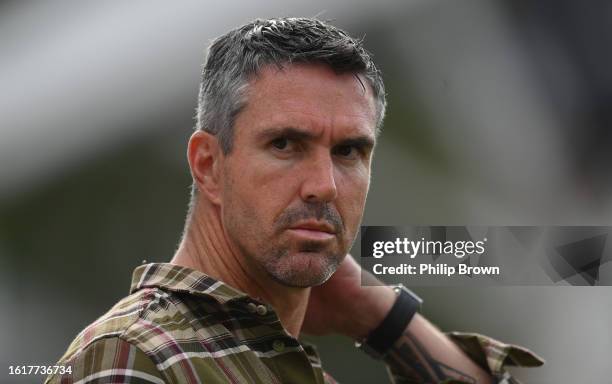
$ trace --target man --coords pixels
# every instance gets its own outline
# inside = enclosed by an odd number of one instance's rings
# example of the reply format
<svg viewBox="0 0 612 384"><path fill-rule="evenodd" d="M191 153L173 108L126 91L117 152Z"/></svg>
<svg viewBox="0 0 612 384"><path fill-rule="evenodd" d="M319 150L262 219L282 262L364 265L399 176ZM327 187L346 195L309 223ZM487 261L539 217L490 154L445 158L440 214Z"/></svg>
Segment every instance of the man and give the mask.
<svg viewBox="0 0 612 384"><path fill-rule="evenodd" d="M395 382L452 382L473 383L514 382L502 367L506 364L539 365L540 361L525 350L476 335L444 335L417 313L419 300L406 290L387 287L361 287L359 265L347 254L356 236L368 192L373 151L385 112L385 93L380 74L360 43L341 30L317 20L292 18L255 21L221 36L212 44L203 72L198 105L197 127L188 144L188 159L194 182L191 205L183 238L171 263L142 265L135 270L130 295L78 335L58 364L72 372L48 378L53 383L167 382L178 383L333 383L333 379L324 372L313 348L297 340L302 331L318 334L340 333L360 342L366 351L386 362Z"/></svg>

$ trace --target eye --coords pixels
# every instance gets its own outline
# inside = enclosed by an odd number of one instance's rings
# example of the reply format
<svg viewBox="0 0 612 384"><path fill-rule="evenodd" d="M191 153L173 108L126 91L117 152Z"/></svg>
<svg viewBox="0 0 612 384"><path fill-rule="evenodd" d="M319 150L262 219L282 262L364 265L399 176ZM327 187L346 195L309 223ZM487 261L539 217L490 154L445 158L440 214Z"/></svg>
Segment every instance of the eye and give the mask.
<svg viewBox="0 0 612 384"><path fill-rule="evenodd" d="M281 138L277 138L272 141L271 144L275 149L281 150L285 150L287 149L289 145L289 141L288 139L284 137L279 137Z"/></svg>
<svg viewBox="0 0 612 384"><path fill-rule="evenodd" d="M334 152L334 154L347 159L356 159L359 155L357 148L351 145L341 145L334 148L333 154Z"/></svg>

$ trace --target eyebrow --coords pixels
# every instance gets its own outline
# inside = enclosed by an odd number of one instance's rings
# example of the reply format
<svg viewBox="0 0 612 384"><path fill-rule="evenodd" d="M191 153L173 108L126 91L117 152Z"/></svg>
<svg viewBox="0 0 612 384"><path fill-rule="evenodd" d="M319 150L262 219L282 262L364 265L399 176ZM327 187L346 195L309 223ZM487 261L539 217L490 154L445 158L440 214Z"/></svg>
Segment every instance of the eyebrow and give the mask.
<svg viewBox="0 0 612 384"><path fill-rule="evenodd" d="M285 137L289 139L296 140L311 140L315 138L313 134L305 130L300 129L292 127L284 127L280 128L268 128L257 134L257 139L262 141L266 141L270 139L276 138L280 136Z"/></svg>
<svg viewBox="0 0 612 384"><path fill-rule="evenodd" d="M346 140L342 140L334 146L352 146L356 148L366 150L370 150L374 147L375 143L371 137L365 136L359 136L359 137L344 139Z"/></svg>
<svg viewBox="0 0 612 384"><path fill-rule="evenodd" d="M258 141L265 141L280 137L284 137L293 140L314 140L315 136L309 131L293 127L283 127L281 128L269 128L262 131L256 135ZM344 145L354 146L359 148L370 149L374 147L375 141L372 137L365 135L361 135L354 137L350 137L342 140L333 146Z"/></svg>

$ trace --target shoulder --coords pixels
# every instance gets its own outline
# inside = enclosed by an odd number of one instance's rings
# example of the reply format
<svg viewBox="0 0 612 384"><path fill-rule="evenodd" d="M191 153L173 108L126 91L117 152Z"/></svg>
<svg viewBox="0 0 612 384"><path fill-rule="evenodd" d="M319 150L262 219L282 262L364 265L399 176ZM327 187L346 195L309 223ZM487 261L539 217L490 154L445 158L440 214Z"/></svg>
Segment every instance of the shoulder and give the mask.
<svg viewBox="0 0 612 384"><path fill-rule="evenodd" d="M162 384L167 382L149 356L134 345L117 337L105 337L91 342L77 353L71 355L69 359L60 361L57 365L63 368L63 373L48 377L46 383L50 384L97 383L115 382L130 383L155 383Z"/></svg>
<svg viewBox="0 0 612 384"><path fill-rule="evenodd" d="M116 338L124 339L129 330L136 324L150 316L150 308L155 306L167 294L161 290L152 288L140 290L124 298L117 303L106 313L85 328L78 334L69 346L66 352L60 360L60 363L69 361L93 344L105 339Z"/></svg>
<svg viewBox="0 0 612 384"><path fill-rule="evenodd" d="M56 365L70 367L71 374L60 377L49 377L48 382L72 383L80 380L84 383L101 379L107 376L117 376L139 378L145 382L164 382L156 365L153 353L163 341L158 334L167 334L177 329L176 325L185 323L180 307L184 305L179 297L158 288L146 288L137 291L119 301L106 313L81 331L75 338Z"/></svg>

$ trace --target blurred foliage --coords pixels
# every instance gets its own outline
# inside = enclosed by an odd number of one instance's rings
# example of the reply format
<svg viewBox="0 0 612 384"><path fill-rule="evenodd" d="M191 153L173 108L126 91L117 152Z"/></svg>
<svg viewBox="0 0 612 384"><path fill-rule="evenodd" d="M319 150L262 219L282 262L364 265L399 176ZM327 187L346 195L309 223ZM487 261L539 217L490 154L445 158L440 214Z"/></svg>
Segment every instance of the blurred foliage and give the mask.
<svg viewBox="0 0 612 384"><path fill-rule="evenodd" d="M16 256L9 261L15 270L27 271L28 279L42 281L47 285L62 289L75 289L84 298L95 298L102 303L110 304L127 293L132 269L144 259L151 261L168 260L173 253L182 229L191 178L184 165L164 157L160 147L177 140L169 141L166 134L158 134L125 143L103 157L82 165L56 179L50 184L30 192L0 208L0 231L5 251ZM185 152L182 145L175 153ZM107 278L110 284L99 284ZM50 272L56 278L49 278Z"/></svg>

